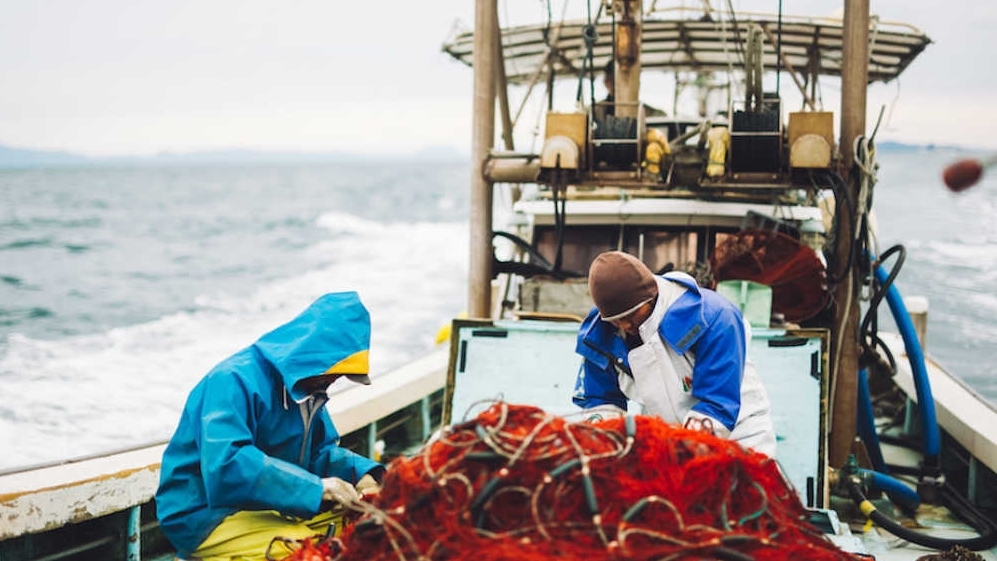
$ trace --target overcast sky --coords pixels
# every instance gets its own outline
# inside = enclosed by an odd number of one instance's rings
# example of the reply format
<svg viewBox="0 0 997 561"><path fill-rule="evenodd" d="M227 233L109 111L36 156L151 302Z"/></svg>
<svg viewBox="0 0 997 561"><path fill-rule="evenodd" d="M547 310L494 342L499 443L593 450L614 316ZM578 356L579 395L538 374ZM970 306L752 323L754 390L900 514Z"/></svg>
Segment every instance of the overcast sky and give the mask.
<svg viewBox="0 0 997 561"><path fill-rule="evenodd" d="M472 70L450 59L440 48L458 21L471 26L474 0L385 1L311 0L272 1L264 0L0 0L0 144L21 148L63 150L92 155L116 155L234 148L382 153L411 152L427 146L450 146L467 153L470 140ZM885 103L887 119L877 139L996 148L997 76L993 62L997 13L990 2L975 0L872 0L872 11L886 20L903 20L924 30L934 41L897 82L873 87L868 107L874 115ZM832 0L782 0L783 11L830 16L839 6ZM501 16L544 15L540 0L501 0ZM732 0L738 9L776 12L780 0ZM838 111L833 91L825 91L826 109ZM585 14L585 3L572 0L574 13ZM700 0L685 0L688 6L700 6ZM562 0L553 0L557 16Z"/></svg>

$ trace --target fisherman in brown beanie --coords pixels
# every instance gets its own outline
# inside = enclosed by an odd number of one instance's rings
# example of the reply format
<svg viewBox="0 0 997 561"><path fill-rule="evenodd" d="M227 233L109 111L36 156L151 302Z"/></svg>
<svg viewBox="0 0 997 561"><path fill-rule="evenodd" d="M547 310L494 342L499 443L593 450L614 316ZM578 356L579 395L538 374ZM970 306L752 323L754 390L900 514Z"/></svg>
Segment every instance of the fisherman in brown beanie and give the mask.
<svg viewBox="0 0 997 561"><path fill-rule="evenodd" d="M589 287L595 306L579 329L576 351L585 358L573 392L573 402L589 412L592 420L628 411L628 406L639 406L637 413L656 415L669 422L712 432L770 456L775 456L775 437L767 394L746 354L751 331L739 308L714 291L699 286L689 274L675 271L656 277L641 260L625 252L613 251L598 255L589 269Z"/></svg>

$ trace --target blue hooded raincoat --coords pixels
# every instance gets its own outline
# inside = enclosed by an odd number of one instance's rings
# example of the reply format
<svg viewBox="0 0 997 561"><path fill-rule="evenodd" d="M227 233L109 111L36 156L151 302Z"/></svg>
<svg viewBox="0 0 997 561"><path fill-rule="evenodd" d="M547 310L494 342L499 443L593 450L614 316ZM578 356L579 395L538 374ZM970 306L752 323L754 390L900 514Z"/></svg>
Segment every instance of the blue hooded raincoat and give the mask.
<svg viewBox="0 0 997 561"><path fill-rule="evenodd" d="M355 292L325 294L294 319L259 338L254 344L234 354L211 370L190 392L177 428L164 453L156 504L160 526L181 557L189 557L225 517L242 510L275 510L285 515L306 519L318 514L323 491L321 478L333 476L355 483L368 472L384 470L382 465L339 446L339 435L322 400L302 408L296 402L308 397L292 388L301 379L322 374L366 374L370 334L370 316Z"/></svg>

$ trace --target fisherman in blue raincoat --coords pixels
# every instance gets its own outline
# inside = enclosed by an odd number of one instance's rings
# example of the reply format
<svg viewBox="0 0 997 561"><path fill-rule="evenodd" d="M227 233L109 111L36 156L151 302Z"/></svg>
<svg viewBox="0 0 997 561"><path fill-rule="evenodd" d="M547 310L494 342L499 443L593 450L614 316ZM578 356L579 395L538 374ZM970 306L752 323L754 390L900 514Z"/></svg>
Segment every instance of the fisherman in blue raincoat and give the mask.
<svg viewBox="0 0 997 561"><path fill-rule="evenodd" d="M319 509L324 500L345 504L358 500L361 493L376 492L385 469L381 464L339 446L339 435L325 406L330 385L341 377L369 385L368 357L370 336L370 315L354 291L325 294L294 319L268 333L213 368L190 392L177 428L164 453L156 504L161 528L181 558L208 560L231 559L263 559L274 536L298 540L326 532L343 514Z"/></svg>
<svg viewBox="0 0 997 561"><path fill-rule="evenodd" d="M679 271L656 277L638 258L615 250L598 255L589 269L589 288L596 305L580 327L575 351L585 358L575 383L573 402L587 411L587 418L593 420L626 412L630 401L642 407L638 413L658 416L667 422L714 433L774 458L776 442L767 394L746 354L751 330L738 308L718 293L698 286L692 277Z"/></svg>

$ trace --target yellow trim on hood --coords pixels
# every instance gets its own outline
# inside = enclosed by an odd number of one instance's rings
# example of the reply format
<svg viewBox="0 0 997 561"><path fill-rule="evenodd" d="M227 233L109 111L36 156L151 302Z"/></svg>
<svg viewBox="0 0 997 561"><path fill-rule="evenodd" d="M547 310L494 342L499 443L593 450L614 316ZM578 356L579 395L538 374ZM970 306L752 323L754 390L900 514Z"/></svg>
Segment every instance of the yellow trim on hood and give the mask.
<svg viewBox="0 0 997 561"><path fill-rule="evenodd" d="M352 374L369 374L369 350L361 350L343 359L326 370L323 374L341 374L345 375Z"/></svg>

